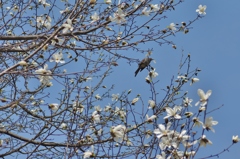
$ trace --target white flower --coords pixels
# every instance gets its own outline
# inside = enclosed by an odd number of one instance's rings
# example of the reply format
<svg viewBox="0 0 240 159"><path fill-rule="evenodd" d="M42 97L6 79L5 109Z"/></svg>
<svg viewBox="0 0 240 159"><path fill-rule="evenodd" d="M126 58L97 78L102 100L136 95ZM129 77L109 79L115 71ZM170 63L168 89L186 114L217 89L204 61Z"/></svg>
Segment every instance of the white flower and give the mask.
<svg viewBox="0 0 240 159"><path fill-rule="evenodd" d="M39 110L40 109L32 109L31 112L32 114L36 115Z"/></svg>
<svg viewBox="0 0 240 159"><path fill-rule="evenodd" d="M64 59L63 61L63 56L62 52L57 52L59 53L56 53L52 55L52 59L50 59L50 62L56 61L54 62L58 63L65 63Z"/></svg>
<svg viewBox="0 0 240 159"><path fill-rule="evenodd" d="M61 14L69 12L69 7L66 7L65 10L60 11L60 15Z"/></svg>
<svg viewBox="0 0 240 159"><path fill-rule="evenodd" d="M91 17L92 23L99 20L99 17L97 13L95 12Z"/></svg>
<svg viewBox="0 0 240 159"><path fill-rule="evenodd" d="M41 68L35 71L37 74L41 74L39 77L39 79L42 84L46 84L47 85L51 84L50 80L52 79L51 75L51 71L46 69L48 68L48 66L46 63L44 66L44 68Z"/></svg>
<svg viewBox="0 0 240 159"><path fill-rule="evenodd" d="M171 125L170 121L167 125L167 126L166 128L163 124L159 124L158 127L158 129L155 129L153 133L156 134L158 139L159 139L164 136L167 136L170 131L169 129Z"/></svg>
<svg viewBox="0 0 240 159"><path fill-rule="evenodd" d="M72 22L72 20L71 19L67 19L66 21L67 22L61 25L64 27L64 28L62 32L63 34L68 32L68 30L73 31L74 27L73 29Z"/></svg>
<svg viewBox="0 0 240 159"><path fill-rule="evenodd" d="M103 1L107 4L111 4L113 2L110 0L105 0Z"/></svg>
<svg viewBox="0 0 240 159"><path fill-rule="evenodd" d="M139 100L138 96L137 98L134 98L131 103L132 105L136 105L134 104Z"/></svg>
<svg viewBox="0 0 240 159"><path fill-rule="evenodd" d="M176 29L175 24L173 23L171 23L168 27L170 30L175 31Z"/></svg>
<svg viewBox="0 0 240 159"><path fill-rule="evenodd" d="M196 8L196 12L198 12L198 14L206 15L206 12L205 11L207 7L206 5L202 6L203 5L199 5L198 8L197 10Z"/></svg>
<svg viewBox="0 0 240 159"><path fill-rule="evenodd" d="M110 105L106 105L108 106L105 106L104 111L107 112L111 110L112 109Z"/></svg>
<svg viewBox="0 0 240 159"><path fill-rule="evenodd" d="M181 130L183 131L179 134L177 134L176 140L180 141L181 142L186 142L184 141L189 140L190 136L188 135L184 135L188 132L185 130Z"/></svg>
<svg viewBox="0 0 240 159"><path fill-rule="evenodd" d="M73 104L73 109L80 113L82 113L84 109L84 106L80 103L78 101L74 101Z"/></svg>
<svg viewBox="0 0 240 159"><path fill-rule="evenodd" d="M150 118L147 113L146 115L146 120L148 123L152 123L155 118L157 118L157 116L156 115L152 115Z"/></svg>
<svg viewBox="0 0 240 159"><path fill-rule="evenodd" d="M14 12L17 12L19 8L16 4L12 9Z"/></svg>
<svg viewBox="0 0 240 159"><path fill-rule="evenodd" d="M98 100L102 99L100 98L102 97L98 94L94 96L96 97L95 98Z"/></svg>
<svg viewBox="0 0 240 159"><path fill-rule="evenodd" d="M46 75L51 74L51 71L50 70L46 70L48 69L48 65L46 64L45 63L44 68L41 68L35 71L35 72L39 74L43 74Z"/></svg>
<svg viewBox="0 0 240 159"><path fill-rule="evenodd" d="M96 106L94 108L97 112L101 112L102 111L102 107L101 109L100 105Z"/></svg>
<svg viewBox="0 0 240 159"><path fill-rule="evenodd" d="M46 6L50 6L50 4L45 2L47 1L45 0L39 0L39 4L40 2L44 7L45 9Z"/></svg>
<svg viewBox="0 0 240 159"><path fill-rule="evenodd" d="M154 71L157 70L155 68L149 72L149 74L150 78L154 78L158 76L158 73Z"/></svg>
<svg viewBox="0 0 240 159"><path fill-rule="evenodd" d="M218 122L217 121L213 121L213 117L208 117L210 118L206 118L205 123L203 126L203 128L207 130L212 130L210 131L215 132L215 130L211 127L218 124Z"/></svg>
<svg viewBox="0 0 240 159"><path fill-rule="evenodd" d="M118 101L119 95L120 94L112 94L112 101L115 101L113 100Z"/></svg>
<svg viewBox="0 0 240 159"><path fill-rule="evenodd" d="M177 113L179 109L179 107L175 106L173 109L169 107L165 108L167 113L167 116L163 118L166 119L170 117L174 117L176 119L181 119L181 116L178 114Z"/></svg>
<svg viewBox="0 0 240 159"><path fill-rule="evenodd" d="M94 156L94 146L92 144L91 148L91 152L90 150L87 150L85 153L84 151L84 155L83 158L86 159L84 158L89 158L93 156Z"/></svg>
<svg viewBox="0 0 240 159"><path fill-rule="evenodd" d="M187 96L183 101L185 107L190 106L192 106L191 103L193 100L188 98Z"/></svg>
<svg viewBox="0 0 240 159"><path fill-rule="evenodd" d="M55 103L50 104L48 105L50 109L54 110L54 111L58 110L59 106L59 104Z"/></svg>
<svg viewBox="0 0 240 159"><path fill-rule="evenodd" d="M98 111L94 111L92 114L92 119L94 122L95 123L99 123L100 121L100 114L99 116Z"/></svg>
<svg viewBox="0 0 240 159"><path fill-rule="evenodd" d="M188 142L184 141L182 142L184 146L184 147L189 148L196 144L197 144L198 140L194 140L193 142Z"/></svg>
<svg viewBox="0 0 240 159"><path fill-rule="evenodd" d="M124 137L125 137L126 129L127 128L123 125L119 125L115 127L113 126L110 131L112 138L113 136L114 141L118 142L122 142Z"/></svg>
<svg viewBox="0 0 240 159"><path fill-rule="evenodd" d="M203 123L196 117L195 117L192 119L194 123L193 127L194 126L198 126L199 127L203 125Z"/></svg>
<svg viewBox="0 0 240 159"><path fill-rule="evenodd" d="M167 137L162 137L161 140L160 144L159 145L159 146L161 150L165 150L166 148L170 148L168 149L173 148L177 148L176 138L174 138L166 136Z"/></svg>
<svg viewBox="0 0 240 159"><path fill-rule="evenodd" d="M160 9L158 5L158 4L153 5L152 3L150 6L152 11L153 10L155 12L156 12Z"/></svg>
<svg viewBox="0 0 240 159"><path fill-rule="evenodd" d="M147 7L146 7L142 10L142 14L148 16L149 16L149 15L151 12L150 8L147 12Z"/></svg>
<svg viewBox="0 0 240 159"><path fill-rule="evenodd" d="M64 130L68 129L67 128L67 124L66 123L62 123L60 127Z"/></svg>
<svg viewBox="0 0 240 159"><path fill-rule="evenodd" d="M149 100L148 103L149 103L149 107L147 108L151 109L155 107L156 106L155 101L151 100Z"/></svg>
<svg viewBox="0 0 240 159"><path fill-rule="evenodd" d="M123 110L118 108L117 106L115 109L115 114L119 116L121 116L119 117L123 120L125 120L126 115L126 111Z"/></svg>
<svg viewBox="0 0 240 159"><path fill-rule="evenodd" d="M238 135L234 136L232 138L233 143L237 143L240 139L239 137L238 139Z"/></svg>
<svg viewBox="0 0 240 159"><path fill-rule="evenodd" d="M190 85L191 85L199 81L199 79L197 78L192 78L191 81Z"/></svg>
<svg viewBox="0 0 240 159"><path fill-rule="evenodd" d="M40 28L43 26L47 28L48 29L52 28L51 27L51 22L52 20L50 16L46 16L45 18L41 16L37 17L37 21L36 19L37 23L37 27Z"/></svg>
<svg viewBox="0 0 240 159"><path fill-rule="evenodd" d="M18 64L21 66L27 66L28 65L26 61L20 61Z"/></svg>
<svg viewBox="0 0 240 159"><path fill-rule="evenodd" d="M122 9L118 8L117 12L114 13L112 18L110 15L110 20L113 22L115 22L119 24L126 21L125 18L126 14L125 16L125 13L123 13Z"/></svg>
<svg viewBox="0 0 240 159"><path fill-rule="evenodd" d="M200 100L194 105L197 106L201 101L201 106L203 106L204 107L207 103L208 99L212 93L211 89L210 91L209 89L206 93L206 95L203 90L199 89L198 90L198 94L200 98Z"/></svg>
<svg viewBox="0 0 240 159"><path fill-rule="evenodd" d="M206 138L206 135L204 135L200 138L199 143L200 141L200 146L202 146L206 147L207 144L212 145L212 142Z"/></svg>
<svg viewBox="0 0 240 159"><path fill-rule="evenodd" d="M151 82L150 76L148 75L145 79L146 82L149 83Z"/></svg>
<svg viewBox="0 0 240 159"><path fill-rule="evenodd" d="M129 146L133 146L132 142L128 139L126 142L126 145Z"/></svg>
<svg viewBox="0 0 240 159"><path fill-rule="evenodd" d="M161 155L157 155L156 158L156 159L171 159L171 156L170 155L166 158L166 155L164 151L163 150Z"/></svg>

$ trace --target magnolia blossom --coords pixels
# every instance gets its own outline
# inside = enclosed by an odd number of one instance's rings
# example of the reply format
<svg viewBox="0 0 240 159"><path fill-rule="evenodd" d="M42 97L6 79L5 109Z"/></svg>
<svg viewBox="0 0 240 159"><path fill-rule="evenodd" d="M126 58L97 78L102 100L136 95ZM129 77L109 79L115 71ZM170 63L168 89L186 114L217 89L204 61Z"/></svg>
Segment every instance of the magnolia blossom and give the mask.
<svg viewBox="0 0 240 159"><path fill-rule="evenodd" d="M207 7L206 5L202 6L203 5L199 5L198 8L197 10L196 8L196 12L198 12L198 14L206 15L206 12L205 11Z"/></svg>
<svg viewBox="0 0 240 159"><path fill-rule="evenodd" d="M191 85L199 81L199 79L197 78L192 78L191 81L190 85Z"/></svg>
<svg viewBox="0 0 240 159"><path fill-rule="evenodd" d="M177 115L177 112L182 109L178 106L175 106L173 109L169 107L165 108L167 113L167 114L168 115L163 118L166 119L170 117L174 117L176 119L181 119L181 117L178 113Z"/></svg>
<svg viewBox="0 0 240 159"><path fill-rule="evenodd" d="M205 123L203 126L203 128L207 130L212 130L210 131L215 132L215 130L211 127L218 124L218 122L217 121L213 121L213 117L208 117L210 118L206 118Z"/></svg>
<svg viewBox="0 0 240 159"><path fill-rule="evenodd" d="M199 127L203 125L203 123L196 117L195 117L192 119L194 123L193 127L194 126L198 126Z"/></svg>
<svg viewBox="0 0 240 159"><path fill-rule="evenodd" d="M54 111L58 110L59 106L59 104L55 103L50 104L48 105L50 109L54 110Z"/></svg>
<svg viewBox="0 0 240 159"><path fill-rule="evenodd" d="M94 156L94 146L92 144L91 148L91 152L90 150L87 150L85 153L84 151L84 155L83 158L86 159L84 158L89 158L93 156Z"/></svg>
<svg viewBox="0 0 240 159"><path fill-rule="evenodd" d="M126 15L127 14L123 13L122 9L118 8L118 9L113 15L113 17L110 16L110 20L113 22L115 22L119 24L122 24L120 23L127 21L125 19Z"/></svg>
<svg viewBox="0 0 240 159"><path fill-rule="evenodd" d="M240 139L238 136L238 135L234 136L232 138L233 143L237 143Z"/></svg>
<svg viewBox="0 0 240 159"><path fill-rule="evenodd" d="M103 1L107 4L111 4L113 2L110 0L105 0Z"/></svg>
<svg viewBox="0 0 240 159"><path fill-rule="evenodd" d="M171 156L170 155L166 158L166 155L164 151L162 151L161 155L157 155L156 158L156 159L171 159Z"/></svg>
<svg viewBox="0 0 240 159"><path fill-rule="evenodd" d="M159 11L160 8L159 8L158 4L153 5L152 3L150 6L152 11L153 10L155 12Z"/></svg>
<svg viewBox="0 0 240 159"><path fill-rule="evenodd" d="M99 20L99 17L97 13L95 12L91 17L92 23Z"/></svg>
<svg viewBox="0 0 240 159"><path fill-rule="evenodd" d="M67 22L61 25L64 27L64 28L62 32L63 34L68 32L68 30L73 31L74 27L73 29L72 22L72 20L71 19L67 19L66 21Z"/></svg>
<svg viewBox="0 0 240 159"><path fill-rule="evenodd" d="M157 116L156 115L152 115L150 118L147 113L146 115L146 120L148 123L152 123L155 118L157 118Z"/></svg>
<svg viewBox="0 0 240 159"><path fill-rule="evenodd" d="M119 116L121 116L119 117L123 120L125 120L126 115L126 111L123 110L118 108L117 106L115 109L115 114Z"/></svg>
<svg viewBox="0 0 240 159"><path fill-rule="evenodd" d="M147 10L147 7L144 7L143 11L142 9L142 14L148 16L149 16L150 12L151 14L151 9Z"/></svg>
<svg viewBox="0 0 240 159"><path fill-rule="evenodd" d="M138 96L137 98L134 98L131 103L132 105L136 105L134 104L139 100Z"/></svg>
<svg viewBox="0 0 240 159"><path fill-rule="evenodd" d="M148 103L149 103L149 107L147 108L151 109L155 107L156 106L155 101L151 100L149 100Z"/></svg>
<svg viewBox="0 0 240 159"><path fill-rule="evenodd" d="M60 15L61 14L69 12L69 7L66 7L65 10L60 11Z"/></svg>
<svg viewBox="0 0 240 159"><path fill-rule="evenodd" d="M46 70L48 69L48 65L46 64L45 63L44 68L41 68L35 71L35 73L40 74L39 78L41 83L46 84L50 84L51 82L49 81L53 78L51 76L52 72L50 70Z"/></svg>
<svg viewBox="0 0 240 159"><path fill-rule="evenodd" d="M119 97L119 94L112 94L112 101L115 101L113 100L118 101Z"/></svg>
<svg viewBox="0 0 240 159"><path fill-rule="evenodd" d="M104 109L105 112L109 112L112 108L110 105L106 105Z"/></svg>
<svg viewBox="0 0 240 159"><path fill-rule="evenodd" d="M115 126L112 127L110 131L112 138L113 136L114 141L118 142L122 142L124 137L125 137L126 129L127 128L123 125L119 125L115 127Z"/></svg>
<svg viewBox="0 0 240 159"><path fill-rule="evenodd" d="M50 59L50 62L56 61L54 62L58 63L65 63L64 59L63 61L63 56L62 52L58 52L60 53L56 53L52 55L52 59Z"/></svg>
<svg viewBox="0 0 240 159"><path fill-rule="evenodd" d="M84 105L83 105L77 101L73 101L73 110L78 111L76 112L82 113L84 109Z"/></svg>
<svg viewBox="0 0 240 159"><path fill-rule="evenodd" d="M39 28L43 27L42 26L47 28L48 29L52 28L51 27L51 17L49 16L43 17L45 16L38 16L36 20L37 22L37 27Z"/></svg>
<svg viewBox="0 0 240 159"><path fill-rule="evenodd" d="M94 111L92 114L92 119L94 122L95 123L99 123L100 121L100 114L99 116L98 111Z"/></svg>
<svg viewBox="0 0 240 159"><path fill-rule="evenodd" d="M174 23L170 23L171 24L167 27L171 30L174 31L176 30L175 24Z"/></svg>
<svg viewBox="0 0 240 159"><path fill-rule="evenodd" d="M65 123L63 123L59 126L64 130L68 129L67 128L67 124Z"/></svg>
<svg viewBox="0 0 240 159"><path fill-rule="evenodd" d="M206 95L203 90L199 89L198 90L198 94L200 98L200 100L194 105L197 106L201 101L201 106L203 106L204 107L207 103L208 99L212 93L211 89L210 91L209 89L206 93Z"/></svg>
<svg viewBox="0 0 240 159"><path fill-rule="evenodd" d="M161 143L160 141L159 146L161 150L165 150L167 148L172 149L170 148L175 148L176 150L178 143L177 145L176 138L174 138L166 136L167 137L162 137L161 139Z"/></svg>
<svg viewBox="0 0 240 159"><path fill-rule="evenodd" d="M94 96L96 97L95 98L98 100L102 99L100 98L102 97L98 94Z"/></svg>
<svg viewBox="0 0 240 159"><path fill-rule="evenodd" d="M206 147L207 144L212 145L212 142L206 138L206 135L204 135L200 138L199 143L200 141L200 146L202 146Z"/></svg>
<svg viewBox="0 0 240 159"><path fill-rule="evenodd" d="M186 142L184 141L189 140L190 136L185 134L188 132L186 130L182 130L180 134L176 132L174 133L176 133L175 137L177 141L182 142Z"/></svg>
<svg viewBox="0 0 240 159"><path fill-rule="evenodd" d="M46 70L48 69L48 65L46 64L45 63L44 68L41 68L35 71L35 72L39 74L43 74L46 75L51 74L51 71L50 70Z"/></svg>
<svg viewBox="0 0 240 159"><path fill-rule="evenodd" d="M27 66L28 65L26 61L20 61L18 64L21 66Z"/></svg>
<svg viewBox="0 0 240 159"><path fill-rule="evenodd" d="M145 79L146 82L149 83L151 82L150 76L148 75Z"/></svg>
<svg viewBox="0 0 240 159"><path fill-rule="evenodd" d="M44 9L47 5L47 7L51 5L48 3L46 3L46 0L39 0L39 4L40 2L44 7Z"/></svg>
<svg viewBox="0 0 240 159"><path fill-rule="evenodd" d="M150 78L154 78L158 76L158 73L154 71L157 70L155 68L149 72L149 76Z"/></svg>
<svg viewBox="0 0 240 159"><path fill-rule="evenodd" d="M185 107L190 106L192 106L191 103L193 100L188 98L187 96L183 101Z"/></svg>
<svg viewBox="0 0 240 159"><path fill-rule="evenodd" d="M166 128L163 124L159 124L158 127L158 129L155 129L153 133L156 134L157 138L159 138L159 139L164 136L167 136L170 131L169 129L171 125L170 121L167 125L167 126Z"/></svg>
<svg viewBox="0 0 240 159"><path fill-rule="evenodd" d="M102 107L101 109L100 105L95 106L94 108L97 112L101 112L102 111Z"/></svg>
<svg viewBox="0 0 240 159"><path fill-rule="evenodd" d="M181 143L185 146L183 147L189 148L196 144L197 144L198 140L194 140L193 142L188 142L190 141L186 142L188 141L184 141Z"/></svg>

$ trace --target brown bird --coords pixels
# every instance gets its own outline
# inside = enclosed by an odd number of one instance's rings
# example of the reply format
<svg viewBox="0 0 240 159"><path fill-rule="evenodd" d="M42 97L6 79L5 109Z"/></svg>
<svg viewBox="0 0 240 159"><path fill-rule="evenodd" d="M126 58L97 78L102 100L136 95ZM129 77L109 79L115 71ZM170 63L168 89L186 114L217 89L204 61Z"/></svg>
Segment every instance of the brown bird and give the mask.
<svg viewBox="0 0 240 159"><path fill-rule="evenodd" d="M138 68L135 72L135 78L136 76L140 70L140 73L144 68L148 66L153 59L148 57L145 58L139 63Z"/></svg>

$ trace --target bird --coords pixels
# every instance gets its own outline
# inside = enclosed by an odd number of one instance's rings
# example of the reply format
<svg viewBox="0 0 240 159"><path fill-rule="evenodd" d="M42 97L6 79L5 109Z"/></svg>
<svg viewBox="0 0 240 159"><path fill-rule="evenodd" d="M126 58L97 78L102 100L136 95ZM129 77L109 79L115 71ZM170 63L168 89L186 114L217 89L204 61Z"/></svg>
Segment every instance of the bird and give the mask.
<svg viewBox="0 0 240 159"><path fill-rule="evenodd" d="M138 68L135 72L135 78L136 76L140 70L141 73L142 70L148 66L153 59L148 57L145 58L138 64Z"/></svg>

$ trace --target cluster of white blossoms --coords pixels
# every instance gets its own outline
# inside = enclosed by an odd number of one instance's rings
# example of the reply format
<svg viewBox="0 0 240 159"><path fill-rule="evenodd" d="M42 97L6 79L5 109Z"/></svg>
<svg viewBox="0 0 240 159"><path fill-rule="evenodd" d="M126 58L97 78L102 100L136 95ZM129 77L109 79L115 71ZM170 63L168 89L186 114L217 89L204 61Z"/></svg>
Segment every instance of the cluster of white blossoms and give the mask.
<svg viewBox="0 0 240 159"><path fill-rule="evenodd" d="M169 122L165 125L166 124L159 124L157 130L156 128L153 132L159 140L159 146L161 150L161 154L156 156L157 159L160 159L168 157L168 158L175 157L181 158L185 156L190 156L188 157L194 156L196 152L191 148L195 144L199 143L200 146L204 146L204 147L208 144L212 144L212 142L208 139L207 139L206 135L202 135L199 139L191 138L191 132L192 131L183 129L184 125L180 130L180 132L178 132L171 122ZM189 99L188 97L183 99L183 106L174 106L173 108L167 107L165 108L168 115L163 118L166 119L170 118L170 121L177 121L175 120L180 120L182 118L181 114L182 109L185 107L191 106L192 99ZM205 130L210 130L214 132L213 126L218 124L218 122L217 121L213 121L213 118L211 117L206 118L204 124L196 117L195 116L192 120L193 126L201 126ZM206 94L200 89L199 88L198 93L200 97L201 106L206 106L208 99L211 94L209 90ZM181 143L185 148L185 152L183 151L179 151L179 147ZM185 116L189 117L193 115L193 113L189 112L185 112ZM170 154L166 156L165 152L171 149L171 153ZM187 113L189 116L186 115Z"/></svg>
<svg viewBox="0 0 240 159"><path fill-rule="evenodd" d="M44 27L48 29L48 31L51 27L51 21L52 21L50 16L44 15L40 16L39 15L36 19L38 29L39 28L43 28Z"/></svg>
<svg viewBox="0 0 240 159"><path fill-rule="evenodd" d="M205 5L200 5L199 5L197 10L196 8L196 13L197 11L199 15L206 15L206 11L205 13L207 6ZM168 25L167 28L173 32L173 33L177 30L176 25L175 23L170 23L169 27ZM184 22L182 22L182 27L181 25L180 30L184 32L185 33L186 33L190 30L186 29L186 30L184 29L186 25L186 23ZM142 10L143 14L148 16L151 11L152 10L148 10L147 12L147 7L145 7L143 11ZM174 44L173 46L176 48L176 47ZM156 7L155 11L157 9Z"/></svg>

